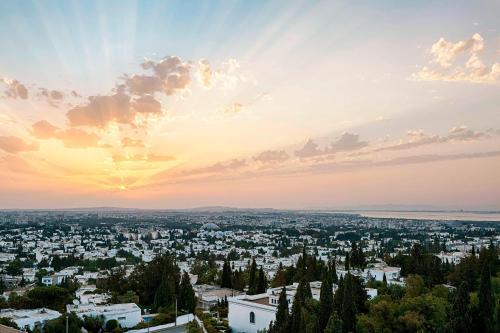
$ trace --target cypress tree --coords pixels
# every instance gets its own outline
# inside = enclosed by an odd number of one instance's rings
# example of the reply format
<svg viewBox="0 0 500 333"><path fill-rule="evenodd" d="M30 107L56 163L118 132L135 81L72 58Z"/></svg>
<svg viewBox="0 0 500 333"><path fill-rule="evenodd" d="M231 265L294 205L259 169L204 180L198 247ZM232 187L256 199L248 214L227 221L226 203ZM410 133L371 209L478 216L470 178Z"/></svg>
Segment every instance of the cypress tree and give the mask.
<svg viewBox="0 0 500 333"><path fill-rule="evenodd" d="M345 261L344 266L345 264L345 270L349 271L350 267L350 256L348 251L345 256Z"/></svg>
<svg viewBox="0 0 500 333"><path fill-rule="evenodd" d="M250 269L249 276L249 285L248 294L252 295L255 294L256 288L256 278L257 268L255 259L253 259Z"/></svg>
<svg viewBox="0 0 500 333"><path fill-rule="evenodd" d="M346 333L350 332L354 332L354 330L356 319L356 307L354 291L354 284L352 275L349 272L346 276L344 283L344 288L342 307L341 313L341 317L343 325L343 332Z"/></svg>
<svg viewBox="0 0 500 333"><path fill-rule="evenodd" d="M231 268L228 260L224 261L222 273L221 282L221 287L224 288L232 288L232 280L231 282L232 273Z"/></svg>
<svg viewBox="0 0 500 333"><path fill-rule="evenodd" d="M480 282L479 291L478 295L480 308L479 309L479 322L481 326L481 332L488 333L493 331L493 323L492 323L494 308L494 301L492 292L491 287L491 276L488 262L484 262Z"/></svg>
<svg viewBox="0 0 500 333"><path fill-rule="evenodd" d="M304 331L304 324L302 318L302 314L303 300L301 299L301 295L297 292L294 298L292 309L291 313L287 332L289 332L300 333Z"/></svg>
<svg viewBox="0 0 500 333"><path fill-rule="evenodd" d="M259 272L256 290L257 295L258 294L266 292L267 286L267 280L264 272L262 268L263 267L260 267Z"/></svg>
<svg viewBox="0 0 500 333"><path fill-rule="evenodd" d="M342 321L336 311L334 311L330 317L327 325L323 332L326 333L342 333Z"/></svg>
<svg viewBox="0 0 500 333"><path fill-rule="evenodd" d="M338 283L338 278L336 268L336 261L334 257L330 262L329 265L329 273L331 281L336 284Z"/></svg>
<svg viewBox="0 0 500 333"><path fill-rule="evenodd" d="M309 282L303 278L298 285L296 295L298 295L300 299L300 300L302 304L306 299L308 299L312 298L312 291L311 291Z"/></svg>
<svg viewBox="0 0 500 333"><path fill-rule="evenodd" d="M319 324L319 328L321 333L327 325L332 313L333 309L333 294L332 283L328 275L322 282L320 293L320 303Z"/></svg>
<svg viewBox="0 0 500 333"><path fill-rule="evenodd" d="M278 270L275 275L275 276L272 281L271 286L274 288L284 286L286 285L286 281L285 272L283 268L282 263L280 263Z"/></svg>
<svg viewBox="0 0 500 333"><path fill-rule="evenodd" d="M287 330L289 323L289 309L285 286L283 286L279 299L275 322L274 323L272 331L274 333L283 333L287 332Z"/></svg>
<svg viewBox="0 0 500 333"><path fill-rule="evenodd" d="M341 313L344 291L344 281L343 276L341 276L338 283L338 287L336 291L334 296L333 307L337 314Z"/></svg>
<svg viewBox="0 0 500 333"><path fill-rule="evenodd" d="M175 286L170 278L163 276L162 281L156 290L154 298L154 304L153 304L155 311L161 308L168 307L173 304L175 297Z"/></svg>
<svg viewBox="0 0 500 333"><path fill-rule="evenodd" d="M450 329L449 331L454 333L456 332L465 333L472 332L471 321L471 317L469 308L470 300L467 283L466 282L462 282L457 291L454 297L453 303L450 315L450 320L449 325Z"/></svg>
<svg viewBox="0 0 500 333"><path fill-rule="evenodd" d="M359 267L359 255L357 243L354 241L352 244L351 248L350 259L350 265L353 267Z"/></svg>

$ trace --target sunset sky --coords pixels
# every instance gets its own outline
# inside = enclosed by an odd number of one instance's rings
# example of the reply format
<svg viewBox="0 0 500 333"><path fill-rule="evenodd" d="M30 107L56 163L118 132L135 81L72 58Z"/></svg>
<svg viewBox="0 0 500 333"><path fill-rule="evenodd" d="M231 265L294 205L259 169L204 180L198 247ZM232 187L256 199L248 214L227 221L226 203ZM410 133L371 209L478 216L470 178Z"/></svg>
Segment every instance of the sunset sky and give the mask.
<svg viewBox="0 0 500 333"><path fill-rule="evenodd" d="M25 1L3 0L0 6L0 208L52 208L110 206L146 208L182 208L216 205L241 207L308 208L342 208L363 205L430 205L441 208L468 209L500 209L500 1L492 1L62 1Z"/></svg>

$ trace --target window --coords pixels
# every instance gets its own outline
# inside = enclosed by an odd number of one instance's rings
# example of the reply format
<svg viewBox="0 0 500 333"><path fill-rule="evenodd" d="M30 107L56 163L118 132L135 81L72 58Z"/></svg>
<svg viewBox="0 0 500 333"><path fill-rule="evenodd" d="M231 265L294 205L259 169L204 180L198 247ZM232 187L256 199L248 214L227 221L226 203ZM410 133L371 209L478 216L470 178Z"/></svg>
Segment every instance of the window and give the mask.
<svg viewBox="0 0 500 333"><path fill-rule="evenodd" d="M250 323L255 324L255 314L254 312L250 312Z"/></svg>
<svg viewBox="0 0 500 333"><path fill-rule="evenodd" d="M118 321L126 320L126 317L118 317Z"/></svg>

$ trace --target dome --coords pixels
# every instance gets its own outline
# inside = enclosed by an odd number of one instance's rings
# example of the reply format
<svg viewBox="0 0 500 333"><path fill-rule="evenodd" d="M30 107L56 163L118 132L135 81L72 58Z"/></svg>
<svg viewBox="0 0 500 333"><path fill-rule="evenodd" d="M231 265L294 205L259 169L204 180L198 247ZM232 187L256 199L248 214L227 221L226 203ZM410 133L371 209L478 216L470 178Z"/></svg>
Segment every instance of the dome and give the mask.
<svg viewBox="0 0 500 333"><path fill-rule="evenodd" d="M219 226L218 226L214 223L206 223L202 225L201 229L204 230L218 230L220 229Z"/></svg>

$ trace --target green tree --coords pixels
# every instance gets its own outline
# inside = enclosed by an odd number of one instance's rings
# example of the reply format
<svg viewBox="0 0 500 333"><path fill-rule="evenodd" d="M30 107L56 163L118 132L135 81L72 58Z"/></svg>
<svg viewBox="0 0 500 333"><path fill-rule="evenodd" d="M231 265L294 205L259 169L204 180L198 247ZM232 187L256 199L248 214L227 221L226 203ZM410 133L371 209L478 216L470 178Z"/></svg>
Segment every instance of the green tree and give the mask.
<svg viewBox="0 0 500 333"><path fill-rule="evenodd" d="M18 325L10 318L4 317L0 317L0 325L2 325L10 327L17 329L19 329Z"/></svg>
<svg viewBox="0 0 500 333"><path fill-rule="evenodd" d="M354 330L356 319L357 310L356 309L356 303L354 287L353 276L348 272L344 281L344 288L342 308L341 314L341 318L343 325L343 333L353 332Z"/></svg>
<svg viewBox="0 0 500 333"><path fill-rule="evenodd" d="M286 278L284 269L281 263L280 263L279 267L271 283L271 287L275 288L278 287L285 286L286 284Z"/></svg>
<svg viewBox="0 0 500 333"><path fill-rule="evenodd" d="M229 261L227 260L225 260L223 266L221 278L221 287L224 288L232 288L232 273Z"/></svg>
<svg viewBox="0 0 500 333"><path fill-rule="evenodd" d="M167 276L165 276L160 284L156 290L154 301L154 309L157 311L162 308L167 308L173 305L175 301L175 287L174 283L175 283L172 279Z"/></svg>
<svg viewBox="0 0 500 333"><path fill-rule="evenodd" d="M296 293L292 306L291 314L290 315L289 326L287 332L301 333L304 332L304 324L302 318L302 309L303 305L302 300L299 294L300 293Z"/></svg>
<svg viewBox="0 0 500 333"><path fill-rule="evenodd" d="M264 272L262 267L260 267L258 274L258 278L256 292L257 294L264 293L266 292L267 286L267 279Z"/></svg>
<svg viewBox="0 0 500 333"><path fill-rule="evenodd" d="M326 326L323 332L326 333L342 333L342 327L343 325L341 320L338 314L334 311L330 317Z"/></svg>
<svg viewBox="0 0 500 333"><path fill-rule="evenodd" d="M276 314L276 318L273 325L271 329L272 333L286 333L289 323L289 309L285 286L283 286L282 290L279 297L278 306Z"/></svg>
<svg viewBox="0 0 500 333"><path fill-rule="evenodd" d="M332 283L329 276L327 274L322 283L320 293L320 302L319 325L320 333L325 329L332 314L333 310L333 294Z"/></svg>
<svg viewBox="0 0 500 333"><path fill-rule="evenodd" d="M181 281L180 287L179 304L179 308L188 312L189 313L194 313L196 306L197 301L195 295L194 291L192 287L188 273L184 271Z"/></svg>
<svg viewBox="0 0 500 333"><path fill-rule="evenodd" d="M255 259L253 259L250 269L249 276L249 281L248 294L252 295L256 293L257 283L257 267Z"/></svg>
<svg viewBox="0 0 500 333"><path fill-rule="evenodd" d="M103 327L104 325L104 316L100 315L101 316L84 316L83 322L83 326L88 332L93 333L99 333Z"/></svg>
<svg viewBox="0 0 500 333"><path fill-rule="evenodd" d="M56 319L50 320L44 325L43 330L44 333L66 333L66 317L68 317L68 331L72 333L81 333L81 328L83 323L81 319L77 317L77 315L73 313L69 314L64 314L60 317Z"/></svg>
<svg viewBox="0 0 500 333"><path fill-rule="evenodd" d="M491 289L491 281L490 266L486 261L483 265L483 268L481 272L480 283L478 295L479 299L479 324L482 332L486 333L493 332L493 324L494 300L493 295Z"/></svg>
<svg viewBox="0 0 500 333"><path fill-rule="evenodd" d="M5 269L6 273L12 276L17 276L22 275L23 271L23 266L21 261L19 261L21 260L17 258L14 260L10 261Z"/></svg>
<svg viewBox="0 0 500 333"><path fill-rule="evenodd" d="M338 283L338 278L336 268L336 261L334 257L329 263L328 272L330 276L331 281L336 284Z"/></svg>
<svg viewBox="0 0 500 333"><path fill-rule="evenodd" d="M449 325L449 331L453 333L467 333L473 331L471 326L472 322L470 311L470 298L466 282L463 282L458 289L454 296L452 308L450 313L448 327Z"/></svg>
<svg viewBox="0 0 500 333"><path fill-rule="evenodd" d="M117 328L118 330L120 326L118 321L114 319L107 321L105 327L107 332L116 332Z"/></svg>

